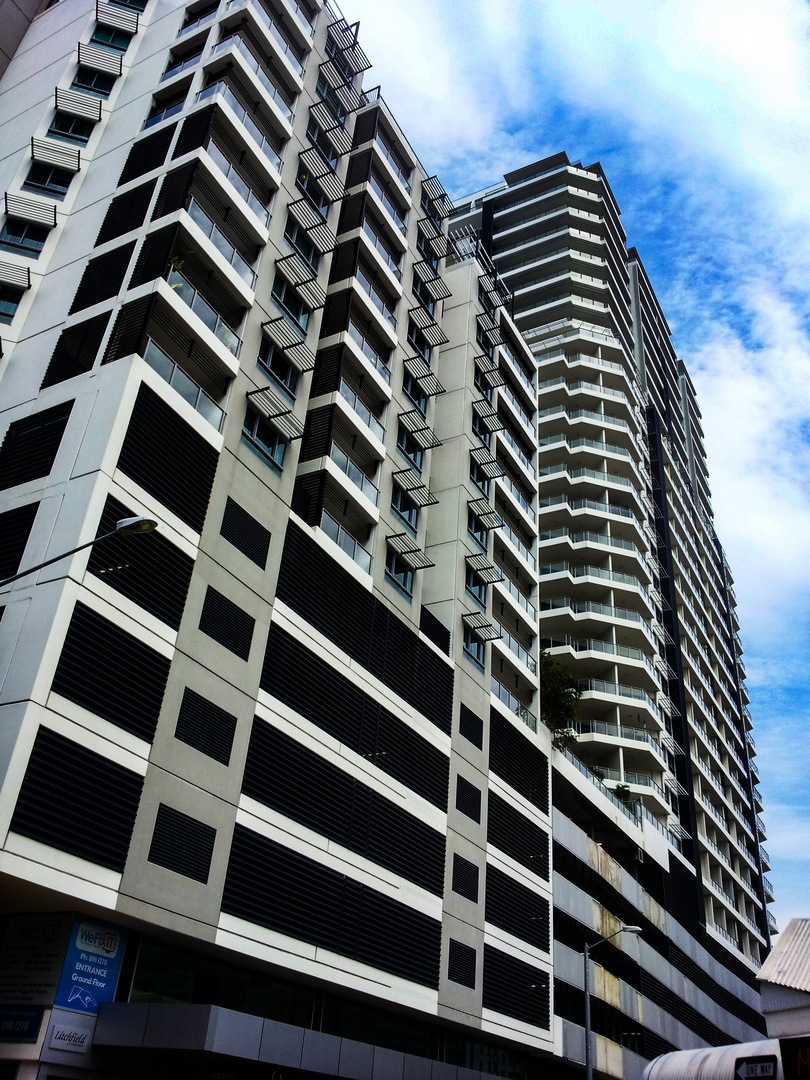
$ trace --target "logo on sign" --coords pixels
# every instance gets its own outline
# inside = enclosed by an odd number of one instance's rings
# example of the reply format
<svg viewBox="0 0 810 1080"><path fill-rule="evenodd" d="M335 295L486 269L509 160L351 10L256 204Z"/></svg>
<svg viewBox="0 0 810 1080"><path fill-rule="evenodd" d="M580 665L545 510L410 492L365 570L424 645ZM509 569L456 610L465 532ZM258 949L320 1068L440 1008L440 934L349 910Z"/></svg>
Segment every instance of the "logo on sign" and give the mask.
<svg viewBox="0 0 810 1080"><path fill-rule="evenodd" d="M92 925L85 923L81 923L78 928L75 943L76 949L97 953L112 958L116 956L119 947L121 936L117 931Z"/></svg>

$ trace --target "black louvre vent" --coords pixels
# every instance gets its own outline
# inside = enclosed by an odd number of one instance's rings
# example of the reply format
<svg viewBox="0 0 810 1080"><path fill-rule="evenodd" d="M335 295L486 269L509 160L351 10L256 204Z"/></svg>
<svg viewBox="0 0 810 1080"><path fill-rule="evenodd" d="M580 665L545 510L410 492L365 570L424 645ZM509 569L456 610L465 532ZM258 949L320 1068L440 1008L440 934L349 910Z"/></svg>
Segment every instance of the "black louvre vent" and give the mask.
<svg viewBox="0 0 810 1080"><path fill-rule="evenodd" d="M382 602L375 599L292 521L288 526L278 583L278 596L320 631L446 733L451 732L453 700L453 670L395 614Z"/></svg>
<svg viewBox="0 0 810 1080"><path fill-rule="evenodd" d="M346 185L347 189L357 185L368 181L371 174L371 168L372 150L367 150L351 157L347 168Z"/></svg>
<svg viewBox="0 0 810 1080"><path fill-rule="evenodd" d="M176 630L179 628L194 564L193 560L157 531L148 537L140 536L117 535L92 548L88 565L89 571L113 588ZM102 513L97 536L113 531L117 521L128 517L137 516L135 512L109 495Z"/></svg>
<svg viewBox="0 0 810 1080"><path fill-rule="evenodd" d="M118 872L123 872L142 788L143 778L113 761L41 726L36 737L11 823L11 830L29 838Z"/></svg>
<svg viewBox="0 0 810 1080"><path fill-rule="evenodd" d="M175 738L196 749L224 765L229 765L237 720L235 716L227 712L187 687L184 692L175 730Z"/></svg>
<svg viewBox="0 0 810 1080"><path fill-rule="evenodd" d="M333 253L329 280L330 284L352 277L357 273L359 250L359 240L354 240L339 245Z"/></svg>
<svg viewBox="0 0 810 1080"><path fill-rule="evenodd" d="M217 451L188 425L177 413L145 384L139 390L117 466L198 533L202 530L218 459Z"/></svg>
<svg viewBox="0 0 810 1080"><path fill-rule="evenodd" d="M96 247L141 226L144 222L157 181L153 179L137 187L112 199L96 240Z"/></svg>
<svg viewBox="0 0 810 1080"><path fill-rule="evenodd" d="M129 284L130 289L164 276L175 241L179 226L175 224L167 226L147 236L140 250Z"/></svg>
<svg viewBox="0 0 810 1080"><path fill-rule="evenodd" d="M450 630L441 623L426 606L422 606L420 612L420 631L445 653L450 655Z"/></svg>
<svg viewBox="0 0 810 1080"><path fill-rule="evenodd" d="M0 491L50 475L74 401L69 401L11 423L0 447Z"/></svg>
<svg viewBox="0 0 810 1080"><path fill-rule="evenodd" d="M353 137L353 149L373 139L376 133L379 119L379 109L375 109L360 114L356 119Z"/></svg>
<svg viewBox="0 0 810 1080"><path fill-rule="evenodd" d="M0 580L10 577L18 572L25 548L27 544L39 504L39 502L34 502L0 514Z"/></svg>
<svg viewBox="0 0 810 1080"><path fill-rule="evenodd" d="M102 360L102 365L136 353L142 353L145 345L146 328L154 306L155 299L154 295L148 295L123 305L118 312Z"/></svg>
<svg viewBox="0 0 810 1080"><path fill-rule="evenodd" d="M216 106L210 106L202 111L195 113L183 121L172 158L175 159L203 146L208 135Z"/></svg>
<svg viewBox="0 0 810 1080"><path fill-rule="evenodd" d="M461 776L457 776L456 809L478 823L481 819L481 790Z"/></svg>
<svg viewBox="0 0 810 1080"><path fill-rule="evenodd" d="M212 587L208 586L199 624L199 629L245 661L249 659L250 650L255 624L255 620L232 601Z"/></svg>
<svg viewBox="0 0 810 1080"><path fill-rule="evenodd" d="M476 950L456 940L451 938L449 944L447 976L449 980L471 988L475 988L476 980Z"/></svg>
<svg viewBox="0 0 810 1080"><path fill-rule="evenodd" d="M109 321L110 313L106 312L70 327L61 332L41 385L41 390L91 370Z"/></svg>
<svg viewBox="0 0 810 1080"><path fill-rule="evenodd" d="M153 221L181 209L185 208L198 166L197 161L192 161L166 174L164 177L152 216Z"/></svg>
<svg viewBox="0 0 810 1080"><path fill-rule="evenodd" d="M168 659L81 603L76 603L52 685L54 691L132 734L147 741L153 738L162 702L170 665Z"/></svg>
<svg viewBox="0 0 810 1080"><path fill-rule="evenodd" d="M470 709L462 703L460 706L459 731L462 736L474 745L480 749L483 747L483 721Z"/></svg>
<svg viewBox="0 0 810 1080"><path fill-rule="evenodd" d="M444 892L444 837L414 816L257 717L254 722L243 782L243 793L439 896ZM387 754L382 748L377 754Z"/></svg>
<svg viewBox="0 0 810 1080"><path fill-rule="evenodd" d="M342 200L337 232L338 235L362 227L365 215L366 192L358 192Z"/></svg>
<svg viewBox="0 0 810 1080"><path fill-rule="evenodd" d="M438 986L441 927L440 922L236 824L222 903L222 911L434 989Z"/></svg>
<svg viewBox="0 0 810 1080"><path fill-rule="evenodd" d="M501 851L545 880L549 878L549 838L547 832L535 825L494 792L490 792L488 802L488 817L487 840Z"/></svg>
<svg viewBox="0 0 810 1080"><path fill-rule="evenodd" d="M328 296L323 310L321 329L322 338L348 330L352 293L350 289Z"/></svg>
<svg viewBox="0 0 810 1080"><path fill-rule="evenodd" d="M546 898L518 882L492 865L487 864L486 876L485 921L548 953L550 945L550 923L549 904Z"/></svg>
<svg viewBox="0 0 810 1080"><path fill-rule="evenodd" d="M534 743L530 735L526 736L497 710L492 708L490 719L489 765L491 769L515 790L545 813L549 811L549 771L548 758Z"/></svg>
<svg viewBox="0 0 810 1080"><path fill-rule="evenodd" d="M483 970L483 1007L517 1019L545 1030L549 1030L550 1018L550 978L547 972L532 966L485 944Z"/></svg>
<svg viewBox="0 0 810 1080"><path fill-rule="evenodd" d="M162 866L194 880L207 884L216 835L214 828L173 808L161 803L158 809L148 858L149 862Z"/></svg>
<svg viewBox="0 0 810 1080"><path fill-rule="evenodd" d="M139 141L132 146L118 182L120 186L140 176L157 168L164 162L177 124L173 124Z"/></svg>
<svg viewBox="0 0 810 1080"><path fill-rule="evenodd" d="M408 726L275 624L271 624L260 687L280 700L357 753L443 810L447 809L449 759Z"/></svg>
<svg viewBox="0 0 810 1080"><path fill-rule="evenodd" d="M452 890L462 896L476 903L478 902L479 886L479 870L475 863L454 852L453 859L452 882Z"/></svg>
<svg viewBox="0 0 810 1080"><path fill-rule="evenodd" d="M228 496L222 522L220 532L223 537L261 568L265 570L271 537L271 533L235 501Z"/></svg>
<svg viewBox="0 0 810 1080"><path fill-rule="evenodd" d="M90 260L84 271L69 312L71 314L117 295L123 283L132 253L135 247L134 240L107 253Z"/></svg>

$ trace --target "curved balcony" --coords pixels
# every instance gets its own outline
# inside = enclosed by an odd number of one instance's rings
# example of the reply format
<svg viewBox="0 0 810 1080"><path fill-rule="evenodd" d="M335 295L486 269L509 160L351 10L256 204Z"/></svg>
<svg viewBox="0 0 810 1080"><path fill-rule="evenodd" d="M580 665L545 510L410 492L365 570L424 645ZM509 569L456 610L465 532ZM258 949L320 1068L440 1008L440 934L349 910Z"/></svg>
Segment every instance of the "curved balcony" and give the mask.
<svg viewBox="0 0 810 1080"><path fill-rule="evenodd" d="M603 567L586 564L573 564L564 559L559 561L540 564L539 569L544 596L548 599L555 595L569 594L576 599L588 599L598 590L603 593L606 587L617 591L625 598L642 598L646 607L645 616L653 618L655 610L652 598L638 577Z"/></svg>
<svg viewBox="0 0 810 1080"><path fill-rule="evenodd" d="M567 655L571 661L566 665L573 670L574 664L579 677L597 677L606 670L606 665L619 667L625 676L639 680L647 685L640 687L653 695L657 695L661 688L661 681L651 656L638 648L599 639L581 639L568 634L554 637L542 637L540 646L557 656Z"/></svg>
<svg viewBox="0 0 810 1080"><path fill-rule="evenodd" d="M639 577L647 583L652 581L652 577L646 557L632 542L602 534L585 531L575 532L565 527L561 527L551 530L544 530L539 533L539 553L542 560L563 561L574 553L587 554L588 559L595 562L610 556L611 564L618 572Z"/></svg>
<svg viewBox="0 0 810 1080"><path fill-rule="evenodd" d="M574 729L579 737L579 744L583 747L587 746L589 741L596 741L606 739L615 740L615 745L620 745L628 751L654 754L658 768L664 767L666 762L664 751L658 738L644 729L598 720L575 722Z"/></svg>
<svg viewBox="0 0 810 1080"><path fill-rule="evenodd" d="M648 717L653 717L659 731L665 729L664 718L655 700L642 688L626 684L599 679L590 678L579 681L579 687L582 692L581 702L586 703L590 700L604 704L610 704L616 706L628 706L632 702L632 709L644 709Z"/></svg>

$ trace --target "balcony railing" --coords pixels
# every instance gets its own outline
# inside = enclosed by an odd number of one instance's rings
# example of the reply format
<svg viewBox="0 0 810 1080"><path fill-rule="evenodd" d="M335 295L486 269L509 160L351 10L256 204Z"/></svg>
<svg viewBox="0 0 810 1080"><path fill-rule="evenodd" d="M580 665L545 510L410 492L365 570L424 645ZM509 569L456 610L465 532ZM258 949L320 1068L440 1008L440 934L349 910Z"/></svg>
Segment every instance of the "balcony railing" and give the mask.
<svg viewBox="0 0 810 1080"><path fill-rule="evenodd" d="M375 484L368 478L356 464L334 441L330 446L329 457L363 494L372 502L374 506L378 506L379 496L379 491Z"/></svg>
<svg viewBox="0 0 810 1080"><path fill-rule="evenodd" d="M535 557L529 550L527 546L505 521L501 527L501 531L526 562L536 570L537 566L537 562Z"/></svg>
<svg viewBox="0 0 810 1080"><path fill-rule="evenodd" d="M197 102L219 95L224 99L265 155L277 170L281 170L282 160L280 154L275 148L267 135L265 135L248 113L227 84L223 82L217 82L199 92L197 96Z"/></svg>
<svg viewBox="0 0 810 1080"><path fill-rule="evenodd" d="M537 661L529 654L528 650L515 639L497 620L493 619L493 624L495 628L501 635L501 640L526 666L533 674L537 674Z"/></svg>
<svg viewBox="0 0 810 1080"><path fill-rule="evenodd" d="M192 310L221 342L234 356L238 356L241 340L237 334L199 293L182 274L173 268L168 275L168 284L175 292Z"/></svg>
<svg viewBox="0 0 810 1080"><path fill-rule="evenodd" d="M216 16L216 11L210 11L200 16L201 17L181 28L178 34L178 38L187 35L198 28L213 21Z"/></svg>
<svg viewBox="0 0 810 1080"><path fill-rule="evenodd" d="M383 141L379 133L375 134L375 143L379 151L388 162L398 179L409 193L411 189L410 181L396 160L392 152Z"/></svg>
<svg viewBox="0 0 810 1080"><path fill-rule="evenodd" d="M240 54L244 62L255 75L267 93L287 120L293 122L293 111L269 76L250 50L240 35L236 34L219 42L212 51L212 57L231 47Z"/></svg>
<svg viewBox="0 0 810 1080"><path fill-rule="evenodd" d="M537 720L535 715L516 697L493 676L491 680L491 692L496 697L511 711L516 715L533 731L537 732Z"/></svg>
<svg viewBox="0 0 810 1080"><path fill-rule="evenodd" d="M376 351L354 322L349 322L348 333L366 358L381 376L387 384L391 384L392 375L390 369L380 355Z"/></svg>
<svg viewBox="0 0 810 1080"><path fill-rule="evenodd" d="M362 269L358 268L356 275L358 281L361 287L367 294L374 305L385 319L396 329L397 325L396 315L365 274Z"/></svg>
<svg viewBox="0 0 810 1080"><path fill-rule="evenodd" d="M366 219L363 224L363 231L366 235L384 262L399 281L402 281L402 271L387 250L379 237Z"/></svg>
<svg viewBox="0 0 810 1080"><path fill-rule="evenodd" d="M504 429L498 432L499 436L508 444L526 469L533 478L537 479L537 471L529 461L527 456L520 446L508 430Z"/></svg>
<svg viewBox="0 0 810 1080"><path fill-rule="evenodd" d="M576 722L575 729L579 734L592 734L605 735L650 744L658 753L662 752L660 742L645 731L641 729L599 721L589 721L587 722Z"/></svg>
<svg viewBox="0 0 810 1080"><path fill-rule="evenodd" d="M274 20L261 3L257 1L252 6L267 29L297 74L303 76L305 67L297 57ZM245 4L245 0L230 0L226 7L226 13L237 7Z"/></svg>
<svg viewBox="0 0 810 1080"><path fill-rule="evenodd" d="M407 234L406 216L402 214L386 193L372 172L369 179L370 185L395 223L397 227L403 234Z"/></svg>
<svg viewBox="0 0 810 1080"><path fill-rule="evenodd" d="M532 420L518 400L516 396L505 383L500 389L500 393L505 396L517 413L522 421L529 429L533 430Z"/></svg>
<svg viewBox="0 0 810 1080"><path fill-rule="evenodd" d="M584 692L598 692L635 700L643 701L658 718L661 714L657 704L646 691L640 688L617 683L608 682L600 679L579 680L579 688Z"/></svg>
<svg viewBox="0 0 810 1080"><path fill-rule="evenodd" d="M151 367L202 416L219 432L221 428L224 412L197 383L186 374L152 339L148 338L146 347L143 354L143 359Z"/></svg>
<svg viewBox="0 0 810 1080"><path fill-rule="evenodd" d="M500 348L510 363L510 368L518 377L533 397L536 392L531 380L527 375L513 353L505 343L501 343Z"/></svg>
<svg viewBox="0 0 810 1080"><path fill-rule="evenodd" d="M334 542L354 561L367 573L371 574L372 555L357 541L329 514L323 510L320 526L330 539Z"/></svg>
<svg viewBox="0 0 810 1080"><path fill-rule="evenodd" d="M515 599L518 604L530 617L533 621L537 619L537 612L535 608L519 589L508 577L504 577L498 584L503 588Z"/></svg>
<svg viewBox="0 0 810 1080"><path fill-rule="evenodd" d="M341 379L339 390L341 396L346 400L353 410L366 424L377 438L384 442L385 436L385 428L365 404L345 381Z"/></svg>
<svg viewBox="0 0 810 1080"><path fill-rule="evenodd" d="M207 149L209 155L231 184L256 215L262 225L266 227L270 220L270 210L258 197L240 175L236 168L214 142L209 142Z"/></svg>
<svg viewBox="0 0 810 1080"><path fill-rule="evenodd" d="M161 77L161 82L166 81L185 70L199 63L202 54L198 53L194 55L176 63L166 70Z"/></svg>
<svg viewBox="0 0 810 1080"><path fill-rule="evenodd" d="M560 637L543 638L540 645L544 648L570 647L575 652L595 651L643 662L652 675L656 675L654 666L648 657L639 649L633 647L615 644L595 639L578 639L568 635Z"/></svg>
<svg viewBox="0 0 810 1080"><path fill-rule="evenodd" d="M511 479L508 475L505 474L497 479L505 486L527 515L534 521L536 521L536 515L535 511L521 490Z"/></svg>
<svg viewBox="0 0 810 1080"><path fill-rule="evenodd" d="M256 279L256 274L247 262L227 239L196 200L192 198L188 211L191 218L210 240L223 257L233 268L239 276L253 290Z"/></svg>

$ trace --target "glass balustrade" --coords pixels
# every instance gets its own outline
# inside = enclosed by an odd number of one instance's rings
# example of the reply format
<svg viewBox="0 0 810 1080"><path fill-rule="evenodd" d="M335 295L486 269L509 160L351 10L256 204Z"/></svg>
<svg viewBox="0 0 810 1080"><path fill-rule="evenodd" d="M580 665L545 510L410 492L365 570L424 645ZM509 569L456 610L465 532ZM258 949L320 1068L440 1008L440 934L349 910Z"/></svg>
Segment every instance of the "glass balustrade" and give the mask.
<svg viewBox="0 0 810 1080"><path fill-rule="evenodd" d="M287 120L293 122L293 111L269 76L250 50L240 35L236 34L218 43L212 51L212 55L216 55L228 49L232 48L239 53L245 63L254 74Z"/></svg>
<svg viewBox="0 0 810 1080"><path fill-rule="evenodd" d="M273 18L260 2L250 4L258 15L260 20L274 39L282 52L298 75L304 75L304 65L298 58L290 45L286 40ZM246 6L246 0L230 0L226 7L228 12L239 6Z"/></svg>
<svg viewBox="0 0 810 1080"><path fill-rule="evenodd" d="M222 318L179 271L172 269L169 274L167 279L169 286L191 309L217 338L234 356L238 355L241 341L238 335Z"/></svg>
<svg viewBox="0 0 810 1080"><path fill-rule="evenodd" d="M398 179L409 193L411 189L410 181L403 170L398 163L392 152L386 145L378 133L375 137L375 143L378 149L388 162Z"/></svg>
<svg viewBox="0 0 810 1080"><path fill-rule="evenodd" d="M532 620L537 620L537 611L530 601L525 597L518 587L508 577L504 577L501 581L496 583L511 595L522 609L529 615Z"/></svg>
<svg viewBox="0 0 810 1080"><path fill-rule="evenodd" d="M385 319L396 329L397 323L396 316L385 300L377 291L372 283L362 269L358 268L356 277L363 290L367 293L374 305Z"/></svg>
<svg viewBox="0 0 810 1080"><path fill-rule="evenodd" d="M192 198L188 211L191 218L212 242L219 252L251 289L255 286L256 275L250 266L214 223L196 200Z"/></svg>
<svg viewBox="0 0 810 1080"><path fill-rule="evenodd" d="M504 429L498 432L499 437L503 439L510 447L514 452L518 459L530 475L535 479L537 478L537 471L529 461L528 457L508 430Z"/></svg>
<svg viewBox="0 0 810 1080"><path fill-rule="evenodd" d="M219 432L221 428L224 412L197 383L180 368L151 338L147 338L147 343L142 358L151 367L202 416Z"/></svg>
<svg viewBox="0 0 810 1080"><path fill-rule="evenodd" d="M403 215L385 192L382 186L372 172L369 181L370 185L380 200L387 211L393 219L398 229L405 234L407 233L406 215Z"/></svg>
<svg viewBox="0 0 810 1080"><path fill-rule="evenodd" d="M385 263L398 280L402 281L402 272L397 263L389 253L378 236L371 227L368 221L364 221L363 226L363 231L369 239L376 250Z"/></svg>
<svg viewBox="0 0 810 1080"><path fill-rule="evenodd" d="M371 554L340 525L325 509L322 513L320 526L330 539L334 542L354 561L367 573L371 574L372 558Z"/></svg>
<svg viewBox="0 0 810 1080"><path fill-rule="evenodd" d="M242 177L234 166L215 143L212 141L208 143L207 152L227 179L256 215L261 223L265 227L270 223L270 209L258 197Z"/></svg>
<svg viewBox="0 0 810 1080"><path fill-rule="evenodd" d="M537 720L535 715L514 695L493 676L491 680L491 693L501 701L512 712L516 715L533 731L537 732Z"/></svg>
<svg viewBox="0 0 810 1080"><path fill-rule="evenodd" d="M384 442L385 436L385 428L370 410L345 381L341 380L339 391L342 397L348 402L352 409L366 424L377 438Z"/></svg>
<svg viewBox="0 0 810 1080"><path fill-rule="evenodd" d="M348 330L348 334L358 347L366 358L382 377L387 384L390 384L392 376L389 367L369 342L365 336L355 323L350 322Z"/></svg>
<svg viewBox="0 0 810 1080"><path fill-rule="evenodd" d="M531 656L526 648L522 645L499 623L493 619L493 624L495 628L501 635L501 642L507 646L526 666L533 674L537 674L537 661Z"/></svg>
<svg viewBox="0 0 810 1080"><path fill-rule="evenodd" d="M197 96L197 101L206 100L215 96L221 96L227 103L253 139L277 170L281 170L282 160L280 154L275 148L267 135L265 135L248 113L227 84L223 82L217 82L199 92Z"/></svg>
<svg viewBox="0 0 810 1080"><path fill-rule="evenodd" d="M330 446L329 457L352 482L376 507L379 500L379 491L375 484L365 475L359 467L334 441Z"/></svg>

